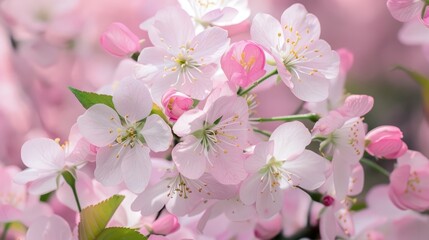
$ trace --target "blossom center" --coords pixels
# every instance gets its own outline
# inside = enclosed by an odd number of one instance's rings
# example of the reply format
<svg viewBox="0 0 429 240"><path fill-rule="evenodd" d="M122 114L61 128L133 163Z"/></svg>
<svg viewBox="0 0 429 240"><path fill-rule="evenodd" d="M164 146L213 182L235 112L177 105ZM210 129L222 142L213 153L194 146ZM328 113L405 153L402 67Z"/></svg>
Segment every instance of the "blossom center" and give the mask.
<svg viewBox="0 0 429 240"><path fill-rule="evenodd" d="M196 138L200 139L200 143L203 150L207 152L212 151L216 153L222 152L226 155L228 152L227 147L241 147L237 142L239 138L238 138L237 134L241 131L247 131L243 124L240 120L238 115L235 115L227 119L223 120L223 116L220 117L211 124L205 122L202 129L195 132L193 134Z"/></svg>
<svg viewBox="0 0 429 240"><path fill-rule="evenodd" d="M281 183L285 180L291 184L292 186L292 180L291 176L292 174L285 170L282 166L284 161L280 161L276 160L273 156L268 162L264 167L260 169L259 173L262 175L261 180L260 180L263 185L262 190L261 188L261 193L265 191L268 186L270 193L278 192L276 191L281 187Z"/></svg>
<svg viewBox="0 0 429 240"><path fill-rule="evenodd" d="M186 199L189 197L189 194L192 194L194 190L200 193L205 192L206 192L207 196L212 194L208 191L204 191L206 187L207 187L207 184L200 180L191 180L186 178L180 174L179 173L176 177L172 178L167 187L169 190L167 194L168 197L173 198L177 193L177 196Z"/></svg>
<svg viewBox="0 0 429 240"><path fill-rule="evenodd" d="M420 193L423 191L419 188L421 181L419 177L419 176L416 171L413 171L410 176L407 182L407 187L405 191L405 193L408 193L410 191Z"/></svg>

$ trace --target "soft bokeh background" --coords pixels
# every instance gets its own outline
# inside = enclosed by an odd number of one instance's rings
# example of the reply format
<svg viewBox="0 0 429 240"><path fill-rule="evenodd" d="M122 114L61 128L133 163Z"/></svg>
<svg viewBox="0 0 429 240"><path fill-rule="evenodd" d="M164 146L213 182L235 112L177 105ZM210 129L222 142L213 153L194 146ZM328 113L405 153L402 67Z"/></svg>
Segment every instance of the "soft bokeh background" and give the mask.
<svg viewBox="0 0 429 240"><path fill-rule="evenodd" d="M93 91L115 80L115 69L120 60L104 52L99 45L99 37L109 24L117 21L122 22L142 38L147 38L147 34L138 29L138 25L167 4L177 4L175 0L150 1L146 0L66 0L62 1L48 0L0 0L0 163L20 165L20 147L26 139L37 136L66 139L70 128L84 110L69 91L66 86ZM278 19L287 7L296 2L303 3L309 11L319 18L322 28L322 38L328 41L333 49L346 48L355 54L354 64L349 73L347 87L348 91L352 93L373 95L375 99L375 107L366 119L369 129L382 125L396 125L402 129L410 149L416 149L429 156L429 127L423 116L420 87L401 71L391 71L395 65L401 64L429 76L428 63L419 46L407 46L400 43L397 36L402 24L391 17L384 0L361 0L357 1L339 0L307 0L299 1L277 0L249 0L253 15L259 12L269 13ZM258 93L260 106L257 115L266 116L291 114L298 109L301 103L291 95L288 89L281 84ZM73 6L62 15L46 18L45 12L37 7L46 5L48 10L55 6L60 8L67 3ZM233 40L250 38L248 33L238 31L234 28L229 29ZM34 24L39 19L44 18L50 24ZM151 44L146 40L145 46Z"/></svg>

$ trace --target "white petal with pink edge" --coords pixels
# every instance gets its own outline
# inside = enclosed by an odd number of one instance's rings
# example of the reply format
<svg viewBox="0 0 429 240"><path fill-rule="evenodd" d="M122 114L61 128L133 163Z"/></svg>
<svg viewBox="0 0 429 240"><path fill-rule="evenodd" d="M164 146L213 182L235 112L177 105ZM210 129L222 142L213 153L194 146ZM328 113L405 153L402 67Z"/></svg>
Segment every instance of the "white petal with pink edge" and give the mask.
<svg viewBox="0 0 429 240"><path fill-rule="evenodd" d="M105 105L101 104L96 104L91 107L82 115L78 118L77 123L80 131L83 136L92 144L98 147L102 147L106 146L111 143L116 139L117 135L117 129L122 127L121 122L119 118L117 113L111 108Z"/></svg>
<svg viewBox="0 0 429 240"><path fill-rule="evenodd" d="M159 115L154 114L147 117L143 128L141 132L147 144L152 151L156 152L163 151L167 150L170 146L173 139L173 135L172 135L170 127L165 122Z"/></svg>
<svg viewBox="0 0 429 240"><path fill-rule="evenodd" d="M145 189L148 184L150 177L151 173L152 165L149 154L150 150L146 147L140 145L136 145L136 146L128 150L124 157L123 157L121 166L122 176L127 187L127 188L136 193L140 193Z"/></svg>
<svg viewBox="0 0 429 240"><path fill-rule="evenodd" d="M60 169L64 167L65 154L64 151L58 143L51 139L43 138L39 138L30 140L24 143L21 150L21 157L23 162L27 167L36 169L47 170Z"/></svg>
<svg viewBox="0 0 429 240"><path fill-rule="evenodd" d="M270 137L270 141L274 141L274 149L273 156L278 160L285 160L296 157L303 152L305 148L311 141L311 135L308 129L300 122L295 121L293 122L285 123L276 128Z"/></svg>
<svg viewBox="0 0 429 240"><path fill-rule="evenodd" d="M148 89L143 82L132 78L128 78L120 82L118 87L114 90L113 97L113 102L115 107L119 114L125 118L129 122L133 123L143 119L148 116L151 111L153 105L151 95Z"/></svg>

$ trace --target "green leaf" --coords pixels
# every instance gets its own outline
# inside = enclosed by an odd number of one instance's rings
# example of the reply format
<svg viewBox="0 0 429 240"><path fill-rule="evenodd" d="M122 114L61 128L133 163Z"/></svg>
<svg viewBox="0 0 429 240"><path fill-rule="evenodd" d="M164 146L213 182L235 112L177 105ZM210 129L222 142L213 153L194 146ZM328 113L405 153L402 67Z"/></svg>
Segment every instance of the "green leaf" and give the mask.
<svg viewBox="0 0 429 240"><path fill-rule="evenodd" d="M99 238L96 238L106 227L111 218L125 197L126 196L120 195L115 195L110 198L95 205L90 206L82 210L80 214L80 218L81 220L78 226L79 240L95 240Z"/></svg>
<svg viewBox="0 0 429 240"><path fill-rule="evenodd" d="M421 86L423 98L423 104L427 119L429 120L429 78L428 78L417 72L402 66L396 66L395 69L403 71L407 74L415 81Z"/></svg>
<svg viewBox="0 0 429 240"><path fill-rule="evenodd" d="M97 236L96 240L146 240L147 238L143 235L137 231L133 229L120 227L110 227L112 228L107 228L105 229Z"/></svg>
<svg viewBox="0 0 429 240"><path fill-rule="evenodd" d="M85 109L87 109L96 104L103 104L115 109L114 106L112 99L112 96L109 95L99 94L91 92L87 92L83 91L70 87L69 88L70 90L76 97Z"/></svg>

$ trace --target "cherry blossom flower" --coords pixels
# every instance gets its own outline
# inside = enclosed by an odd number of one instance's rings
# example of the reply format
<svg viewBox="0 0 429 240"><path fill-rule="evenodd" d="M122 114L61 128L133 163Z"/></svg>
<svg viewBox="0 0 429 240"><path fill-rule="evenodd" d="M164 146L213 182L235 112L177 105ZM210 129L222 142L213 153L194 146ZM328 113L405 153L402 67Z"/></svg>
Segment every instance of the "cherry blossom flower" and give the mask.
<svg viewBox="0 0 429 240"><path fill-rule="evenodd" d="M369 131L365 138L370 142L366 147L367 152L373 156L380 158L395 159L403 155L408 149L407 145L402 140L403 135L400 129L394 126L381 126Z"/></svg>
<svg viewBox="0 0 429 240"><path fill-rule="evenodd" d="M417 211L424 211L429 209L429 185L427 181L429 180L429 160L419 152L413 151L410 150L398 159L398 164L394 171L390 174L389 196L393 203L399 208L404 210L407 209L411 209Z"/></svg>
<svg viewBox="0 0 429 240"><path fill-rule="evenodd" d="M139 38L128 28L124 24L117 22L111 24L105 32L104 31L100 38L100 43L103 49L115 56L124 57L139 51L141 50L141 46Z"/></svg>
<svg viewBox="0 0 429 240"><path fill-rule="evenodd" d="M280 23L270 15L266 14L257 14L253 20L251 28L251 35L253 40L261 44L274 58L280 78L291 90L295 96L302 100L310 102L316 102L324 100L328 97L329 80L337 77L339 70L339 58L337 53L333 51L326 41L319 39L320 33L320 24L317 18L313 14L309 14L303 5L299 4L294 4L283 12Z"/></svg>
<svg viewBox="0 0 429 240"><path fill-rule="evenodd" d="M334 182L337 197L341 199L345 197L348 187L348 180L351 175L351 166L353 166L360 160L364 153L365 143L365 128L361 117L371 110L373 105L373 98L365 95L352 95L347 98L342 106L330 112L326 116L321 118L315 125L312 130L313 136L318 137L327 138L320 144L320 150L327 156L332 157L332 163Z"/></svg>
<svg viewBox="0 0 429 240"><path fill-rule="evenodd" d="M164 205L169 212L178 216L182 216L190 213L201 203L206 199L227 198L231 196L235 191L234 186L225 186L216 181L211 175L207 174L202 175L199 179L190 179L184 176L173 167L166 169L165 173L158 182L148 188L138 195L137 199L133 203L131 207L133 211L141 211L142 216L148 216L156 213L162 209Z"/></svg>
<svg viewBox="0 0 429 240"><path fill-rule="evenodd" d="M318 190L325 195L324 199L330 199L325 209L321 210L320 225L320 232L323 239L330 239L335 238L335 236L349 237L354 235L354 224L350 210L353 200L350 196L355 196L361 193L363 189L364 177L363 167L358 163L351 167L351 173L347 182L348 187L346 195L337 195L337 190L334 184L334 176L331 174L323 186Z"/></svg>
<svg viewBox="0 0 429 240"><path fill-rule="evenodd" d="M216 99L213 94L207 101L203 110L195 109L189 111L183 114L174 125L173 130L177 135L181 137L181 142L175 146L172 152L173 159L180 173L189 178L196 179L202 176L206 170L214 176L217 180L223 184L237 184L243 180L247 175L243 166L243 150L246 146L247 136L249 131L248 126L248 109L246 99L235 96L222 96Z"/></svg>
<svg viewBox="0 0 429 240"><path fill-rule="evenodd" d="M70 170L73 172L76 167L80 166L86 162L86 158L89 152L89 146L82 142L76 144L72 141L60 145L59 139L54 140L46 138L29 139L22 147L21 152L22 162L29 168L15 175L14 181L20 184L30 183L28 191L32 194L39 195L47 193L56 189L64 182L61 176L62 172Z"/></svg>
<svg viewBox="0 0 429 240"><path fill-rule="evenodd" d="M242 184L240 190L240 198L245 204L249 205L256 202L256 208L258 215L264 218L268 218L280 211L283 201L283 190L290 186L298 186L309 190L313 190L321 186L325 180L325 172L327 169L327 160L311 151L304 149L311 141L311 134L301 122L291 122L280 125L272 134L268 142L263 142L256 145L253 154L249 157L245 163L246 169L250 175Z"/></svg>
<svg viewBox="0 0 429 240"><path fill-rule="evenodd" d="M109 186L118 184L123 180L130 190L136 192L142 192L148 183L151 171L151 163L149 155L150 150L158 152L163 151L168 149L172 140L172 134L169 126L157 115L149 115L152 108L152 100L149 91L142 82L134 79L126 79L121 82L113 94L113 101L116 111L106 105L100 104L92 105L83 115L78 118L78 126L83 136L92 144L100 148L97 153L96 160L95 178L103 184Z"/></svg>
<svg viewBox="0 0 429 240"><path fill-rule="evenodd" d="M262 49L256 44L250 41L240 41L232 44L230 48L221 59L221 63L222 69L230 81L239 86L244 88L251 84L260 78L264 75L266 71L264 70L265 64L265 55Z"/></svg>
<svg viewBox="0 0 429 240"><path fill-rule="evenodd" d="M157 13L153 20L153 24L149 27L149 38L154 46L145 48L141 51L138 61L141 65L136 70L136 76L149 84L151 92L155 102L160 102L162 96L166 93L169 88L173 88L195 99L201 100L207 97L213 87L211 79L215 72L219 63L219 59L226 49L229 43L228 35L227 31L217 27L208 28L196 36L192 22L188 15L183 10L176 8L165 8Z"/></svg>
<svg viewBox="0 0 429 240"><path fill-rule="evenodd" d="M250 13L250 9L248 7L248 0L238 0L222 1L200 0L178 0L182 8L191 16L192 16L196 23L200 24L205 27L212 26L212 25L223 26L234 25L242 22L249 17Z"/></svg>

